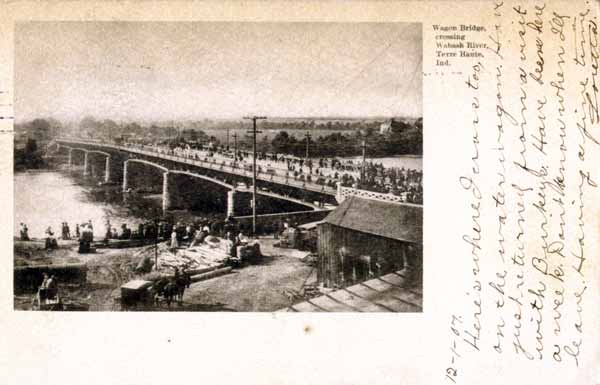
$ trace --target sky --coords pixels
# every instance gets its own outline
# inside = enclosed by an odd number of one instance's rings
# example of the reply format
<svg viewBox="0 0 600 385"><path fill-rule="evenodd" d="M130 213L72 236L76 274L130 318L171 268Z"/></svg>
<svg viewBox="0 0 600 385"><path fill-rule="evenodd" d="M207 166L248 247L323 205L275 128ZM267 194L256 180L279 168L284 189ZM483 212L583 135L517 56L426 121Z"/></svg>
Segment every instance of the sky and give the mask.
<svg viewBox="0 0 600 385"><path fill-rule="evenodd" d="M139 121L193 119L238 119L246 115L263 115L275 117L422 117L422 30L420 24L392 23L263 23L199 22L26 22L17 24L15 34L15 120L21 122L40 117L50 117L62 120L78 120L86 116L121 121Z"/></svg>

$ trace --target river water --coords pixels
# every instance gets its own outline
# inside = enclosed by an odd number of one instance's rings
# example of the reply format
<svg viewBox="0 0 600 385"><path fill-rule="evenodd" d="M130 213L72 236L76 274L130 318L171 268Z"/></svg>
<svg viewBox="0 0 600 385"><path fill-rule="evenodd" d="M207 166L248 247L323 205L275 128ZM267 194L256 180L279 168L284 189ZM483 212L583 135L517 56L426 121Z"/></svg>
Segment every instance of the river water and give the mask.
<svg viewBox="0 0 600 385"><path fill-rule="evenodd" d="M142 219L132 215L124 206L107 203L91 199L84 186L75 183L75 179L63 173L50 171L51 172L22 172L14 174L14 234L18 235L21 221L29 227L29 236L35 238L41 238L45 236L45 231L50 225L56 236L60 236L61 222L67 222L73 235L76 223L82 223L91 220L94 227L94 236L102 236L105 230L104 222L109 218L112 226L119 229L122 223L127 223L130 227L138 224Z"/></svg>

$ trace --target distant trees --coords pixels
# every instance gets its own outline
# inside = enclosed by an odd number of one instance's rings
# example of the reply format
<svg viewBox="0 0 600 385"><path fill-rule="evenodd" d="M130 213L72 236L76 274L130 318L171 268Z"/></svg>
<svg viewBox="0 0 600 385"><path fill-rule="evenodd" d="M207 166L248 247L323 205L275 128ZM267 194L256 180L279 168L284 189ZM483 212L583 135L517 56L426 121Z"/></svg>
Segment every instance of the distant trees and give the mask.
<svg viewBox="0 0 600 385"><path fill-rule="evenodd" d="M338 157L357 156L362 153L362 141L366 141L367 151L370 156L417 155L422 155L422 120L418 120L415 124L410 124L403 122L394 126L390 131L381 134L373 125L366 125L363 129L353 131L349 133L335 132L313 138L309 144L309 153L311 157ZM290 154L300 157L306 156L306 142L303 138L298 139L285 131L281 131L272 139L271 146L273 152Z"/></svg>
<svg viewBox="0 0 600 385"><path fill-rule="evenodd" d="M295 137L289 135L287 131L281 131L275 135L271 142L271 145L273 152L291 154L295 152L296 142Z"/></svg>
<svg viewBox="0 0 600 385"><path fill-rule="evenodd" d="M119 135L119 125L114 121L110 119L104 119L100 124L98 129L101 136L112 139Z"/></svg>
<svg viewBox="0 0 600 385"><path fill-rule="evenodd" d="M355 156L362 154L361 142L365 140L368 156L388 156L406 154L421 155L423 150L422 139L422 118L415 120L391 120L382 125L382 119L329 119L325 118L287 119L280 118L261 121L260 128L264 133L258 141L257 150L262 153L271 152L290 154L303 158L306 153L306 145L305 132L310 132L312 136L309 146L310 157ZM225 144L225 130L243 131L237 138L237 150L248 150L252 148L252 140L245 133L245 123L235 120L192 120L152 122L148 123L128 122L119 122L109 119L98 120L92 116L86 116L79 121L62 123L50 118L41 118L15 125L15 131L21 134L20 146L25 145L25 138L34 138L40 147L53 137L68 134L89 138L104 140L130 140L151 143L205 145L221 146ZM229 146L233 146L233 139L230 135Z"/></svg>
<svg viewBox="0 0 600 385"><path fill-rule="evenodd" d="M15 148L14 155L14 166L15 170L24 169L38 169L44 167L45 163L38 148L36 140L32 138L27 138L24 148Z"/></svg>

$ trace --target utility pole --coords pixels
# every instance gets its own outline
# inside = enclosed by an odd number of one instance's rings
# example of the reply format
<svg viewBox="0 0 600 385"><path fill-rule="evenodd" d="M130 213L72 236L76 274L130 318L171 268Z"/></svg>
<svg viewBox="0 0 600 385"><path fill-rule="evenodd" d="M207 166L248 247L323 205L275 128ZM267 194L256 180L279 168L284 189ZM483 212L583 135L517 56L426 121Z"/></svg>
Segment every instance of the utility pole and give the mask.
<svg viewBox="0 0 600 385"><path fill-rule="evenodd" d="M308 162L309 154L309 144L311 137L310 133L307 131L305 135L306 141L306 159Z"/></svg>
<svg viewBox="0 0 600 385"><path fill-rule="evenodd" d="M366 140L364 139L363 138L361 146L362 148L362 157L361 176L361 184L364 184L365 182L365 171L366 151Z"/></svg>
<svg viewBox="0 0 600 385"><path fill-rule="evenodd" d="M256 124L257 120L263 120L267 118L263 116L253 116L251 117L243 117L247 120L252 120L253 124L253 128L248 133L252 134L253 140L253 235L256 236L256 194L257 196L256 189L256 178L257 174L256 165L256 135L262 132L257 130Z"/></svg>
<svg viewBox="0 0 600 385"><path fill-rule="evenodd" d="M234 165L237 161L237 140L238 134L234 132L234 134L232 135L234 139Z"/></svg>
<svg viewBox="0 0 600 385"><path fill-rule="evenodd" d="M226 131L227 135L226 136L227 140L226 138L226 149L229 150L229 128L227 128Z"/></svg>

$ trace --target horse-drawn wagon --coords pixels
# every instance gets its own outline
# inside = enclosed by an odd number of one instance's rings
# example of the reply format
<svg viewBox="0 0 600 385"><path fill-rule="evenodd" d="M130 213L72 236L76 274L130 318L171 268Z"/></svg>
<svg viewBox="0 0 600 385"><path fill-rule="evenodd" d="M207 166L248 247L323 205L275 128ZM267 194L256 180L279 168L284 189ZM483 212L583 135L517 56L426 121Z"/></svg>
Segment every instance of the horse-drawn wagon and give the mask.
<svg viewBox="0 0 600 385"><path fill-rule="evenodd" d="M172 276L158 276L154 281L139 279L130 281L123 285L121 287L119 300L123 309L132 309L140 307L146 308L160 305L161 302L165 302L169 307L174 300L181 305L183 300L183 296L185 289L190 287L191 281L190 273L185 272Z"/></svg>

